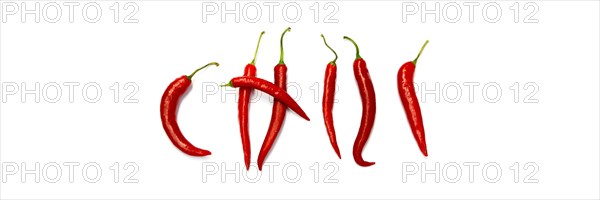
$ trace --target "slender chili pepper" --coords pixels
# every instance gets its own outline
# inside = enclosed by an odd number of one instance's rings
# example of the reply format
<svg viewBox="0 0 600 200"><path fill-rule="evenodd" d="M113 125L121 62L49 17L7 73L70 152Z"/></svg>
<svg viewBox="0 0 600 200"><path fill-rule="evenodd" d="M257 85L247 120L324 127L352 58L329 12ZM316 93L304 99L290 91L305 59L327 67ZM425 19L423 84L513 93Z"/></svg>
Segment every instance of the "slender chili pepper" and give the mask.
<svg viewBox="0 0 600 200"><path fill-rule="evenodd" d="M240 76L242 77L237 77L233 78L226 84L221 86L242 87L254 89L261 91L270 95L282 103L300 116L308 121L310 121L309 117L306 114L293 98L289 95L286 91L272 83L266 80L256 77Z"/></svg>
<svg viewBox="0 0 600 200"><path fill-rule="evenodd" d="M334 105L335 97L335 92L336 78L337 70L336 61L338 57L336 52L328 45L325 38L322 33L321 36L326 46L334 53L335 57L332 61L328 63L326 68L324 82L323 102L322 106L324 119L326 128L329 138L331 144L337 156L341 159L341 157L336 138L332 110Z"/></svg>
<svg viewBox="0 0 600 200"><path fill-rule="evenodd" d="M248 88L240 88L239 90L238 111L238 115L240 130L242 144L243 148L245 165L247 170L249 169L251 153L248 122L250 97L253 90ZM256 71L255 62L260 43L262 37L265 32L263 31L260 35L258 41L255 51L254 56L252 61L245 66L244 71L244 76L249 76L253 77L256 76Z"/></svg>
<svg viewBox="0 0 600 200"><path fill-rule="evenodd" d="M360 55L358 45L351 38L344 36L343 38L352 42L356 49L356 58L353 64L354 75L358 85L362 103L362 116L360 125L353 149L353 154L355 162L359 165L364 167L373 165L376 162L367 162L362 157L362 151L371 133L374 122L376 110L376 101L374 89L365 60Z"/></svg>
<svg viewBox="0 0 600 200"><path fill-rule="evenodd" d="M284 121L287 107L281 102L275 99L273 106L271 118L269 127L261 148L258 158L258 164L259 170L262 170L263 163L280 131ZM287 90L287 67L284 62L283 39L284 35L292 29L288 27L282 34L280 40L280 59L278 64L274 68L274 84L279 87L285 91Z"/></svg>
<svg viewBox="0 0 600 200"><path fill-rule="evenodd" d="M407 62L402 65L398 71L397 80L399 94L410 126L414 137L418 145L421 152L426 156L428 156L425 137L424 127L419 103L416 94L414 87L414 83L413 79L414 75L414 71L416 67L416 64L423 50L429 41L427 40L423 45L416 58L412 61Z"/></svg>
<svg viewBox="0 0 600 200"><path fill-rule="evenodd" d="M189 142L183 135L178 125L176 113L177 113L178 103L180 99L190 86L192 77L199 71L211 65L219 66L219 64L215 62L211 62L204 66L195 70L191 75L184 75L174 80L166 89L161 99L160 112L161 119L164 130L171 141L178 149L187 154L193 156L204 156L211 155L210 151L198 148Z"/></svg>

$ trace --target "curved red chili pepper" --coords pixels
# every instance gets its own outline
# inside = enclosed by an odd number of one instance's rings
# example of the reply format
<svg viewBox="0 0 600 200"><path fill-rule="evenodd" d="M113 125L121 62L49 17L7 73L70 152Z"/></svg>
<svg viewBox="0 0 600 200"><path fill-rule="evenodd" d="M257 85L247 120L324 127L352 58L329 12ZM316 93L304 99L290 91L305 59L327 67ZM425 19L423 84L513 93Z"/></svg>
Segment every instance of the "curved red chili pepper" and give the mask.
<svg viewBox="0 0 600 200"><path fill-rule="evenodd" d="M262 165L280 131L284 121L287 107L281 102L277 100L274 100L271 119L269 127L261 148L258 158L258 164L259 170L262 170ZM287 90L287 67L283 60L284 56L283 45L283 36L292 29L288 27L282 34L280 40L280 59L278 64L274 68L274 84L279 87L285 91Z"/></svg>
<svg viewBox="0 0 600 200"><path fill-rule="evenodd" d="M240 129L241 139L243 148L245 165L247 170L249 169L251 153L251 146L249 134L248 119L249 113L249 109L250 97L252 93L252 89L246 88L239 88L238 113L238 117ZM253 77L256 76L256 71L255 62L260 43L262 37L265 32L264 31L260 34L254 55L253 59L250 63L245 66L244 71L244 76L249 76Z"/></svg>
<svg viewBox="0 0 600 200"><path fill-rule="evenodd" d="M308 121L310 121L309 117L306 114L293 98L283 89L268 81L257 77L250 77L243 76L239 77L232 78L227 84L221 86L244 87L254 89L261 91L270 95L282 103L300 116Z"/></svg>
<svg viewBox="0 0 600 200"><path fill-rule="evenodd" d="M324 81L323 103L322 105L323 111L323 115L327 132L332 146L336 154L341 160L341 155L339 149L336 138L336 134L334 124L332 110L334 105L335 97L336 74L337 72L336 61L338 57L336 52L327 44L325 37L321 33L321 37L322 37L325 44L335 55L335 59L328 63L326 69Z"/></svg>
<svg viewBox="0 0 600 200"><path fill-rule="evenodd" d="M198 148L189 142L183 135L178 125L176 117L178 104L181 97L187 90L191 84L191 78L199 71L211 65L220 66L215 61L197 69L189 76L184 75L174 80L166 89L161 99L160 112L161 119L163 127L167 135L173 144L184 153L193 156L204 156L211 155L210 151Z"/></svg>
<svg viewBox="0 0 600 200"><path fill-rule="evenodd" d="M421 152L426 156L428 155L426 144L424 127L419 103L416 94L414 87L414 80L413 82L414 72L417 61L426 45L430 42L427 40L422 47L419 53L416 58L412 61L407 62L401 66L398 72L397 79L398 89L401 100L410 126L414 137L418 145Z"/></svg>
<svg viewBox="0 0 600 200"><path fill-rule="evenodd" d="M365 60L360 57L358 45L350 38L344 35L344 38L352 42L356 49L356 58L353 64L354 73L361 97L362 105L363 108L361 121L358 133L353 148L353 154L355 162L359 165L364 167L373 165L376 162L367 162L362 157L362 151L371 133L375 118L376 108L376 101L374 89Z"/></svg>

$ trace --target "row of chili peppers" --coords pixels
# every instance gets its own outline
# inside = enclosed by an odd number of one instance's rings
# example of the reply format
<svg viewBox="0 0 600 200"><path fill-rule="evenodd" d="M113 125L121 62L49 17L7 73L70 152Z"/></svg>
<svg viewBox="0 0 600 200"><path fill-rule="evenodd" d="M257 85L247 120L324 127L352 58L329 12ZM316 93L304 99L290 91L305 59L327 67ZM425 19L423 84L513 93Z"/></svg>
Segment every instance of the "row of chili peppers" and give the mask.
<svg viewBox="0 0 600 200"><path fill-rule="evenodd" d="M255 89L271 95L275 98L269 127L258 157L258 166L260 170L282 126L288 107L309 122L309 117L286 91L287 77L287 67L284 61L283 39L285 34L292 30L288 27L282 34L280 40L280 57L279 62L274 69L274 82L272 83L266 80L256 77L255 61L264 31L260 34L254 55L253 60L245 66L243 76L233 78L230 82L222 86L239 87L238 116L242 144L246 169L249 169L251 153L248 123L250 96ZM166 89L161 100L160 113L163 127L172 143L183 152L192 156L204 156L211 155L210 151L196 147L184 137L177 123L176 114L179 101L190 85L192 77L199 71L211 65L220 66L215 61L195 70L189 75L182 76L174 80ZM353 64L353 68L362 101L362 116L357 136L353 148L353 156L356 163L361 166L370 166L376 163L365 161L362 157L362 151L370 135L374 123L376 111L376 101L375 92L366 62L360 55L357 43L346 35L343 38L349 41L356 47L356 57ZM404 63L400 68L397 75L397 83L399 95L408 121L415 139L422 153L426 156L428 155L426 145L424 127L419 104L416 95L413 83L414 70L421 53L428 42L427 40L414 60ZM336 61L338 57L336 52L327 43L325 37L321 35L325 45L334 53L335 57L332 61L328 63L325 72L322 111L327 133L331 144L337 156L342 159L337 142L332 111L333 111L337 69Z"/></svg>

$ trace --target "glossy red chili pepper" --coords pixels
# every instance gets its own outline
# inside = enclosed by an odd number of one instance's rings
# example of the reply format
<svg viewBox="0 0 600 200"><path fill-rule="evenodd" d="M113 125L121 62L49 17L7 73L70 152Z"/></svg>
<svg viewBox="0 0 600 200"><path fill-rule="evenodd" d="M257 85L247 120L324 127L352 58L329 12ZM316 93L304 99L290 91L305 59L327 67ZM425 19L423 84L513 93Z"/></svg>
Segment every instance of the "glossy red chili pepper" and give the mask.
<svg viewBox="0 0 600 200"><path fill-rule="evenodd" d="M325 44L335 55L335 59L328 63L326 68L324 82L323 102L322 106L324 119L326 128L329 138L331 144L337 156L341 159L341 155L338 146L336 136L332 111L333 109L335 98L336 80L336 76L337 70L336 61L338 57L336 52L327 44L325 37L321 33L321 37L322 37Z"/></svg>
<svg viewBox="0 0 600 200"><path fill-rule="evenodd" d="M249 134L248 119L249 113L249 109L250 97L253 90L249 88L239 88L238 111L238 115L240 130L242 144L243 148L245 165L247 170L249 169L251 153L251 146ZM244 76L249 76L253 77L256 76L256 71L255 62L260 43L262 37L265 32L263 31L260 35L258 41L255 51L253 59L250 63L245 66L244 71Z"/></svg>
<svg viewBox="0 0 600 200"><path fill-rule="evenodd" d="M193 156L204 156L211 155L210 151L198 148L189 142L183 135L178 125L176 117L178 103L183 94L185 93L191 84L191 78L199 71L211 65L219 65L218 63L213 62L197 69L189 76L184 75L174 80L166 89L161 99L160 112L161 119L164 130L171 141L178 149L187 154Z"/></svg>
<svg viewBox="0 0 600 200"><path fill-rule="evenodd" d="M258 158L258 164L259 170L262 170L263 163L280 131L284 121L287 107L281 102L277 100L274 100L271 118L269 127L261 148ZM283 60L284 56L283 45L283 36L292 29L288 27L282 34L280 40L280 59L278 64L274 68L274 84L279 87L285 91L287 90L287 67Z"/></svg>
<svg viewBox="0 0 600 200"><path fill-rule="evenodd" d="M427 40L422 47L416 58L412 61L407 62L401 66L398 72L397 79L398 88L399 94L410 126L414 137L419 147L421 152L426 156L428 156L425 137L424 127L419 103L416 94L414 87L414 83L413 79L417 61L426 45L430 42Z"/></svg>
<svg viewBox="0 0 600 200"><path fill-rule="evenodd" d="M231 79L228 83L222 86L239 87L244 87L258 90L268 94L275 98L277 100L281 102L295 112L300 116L308 121L310 121L309 117L306 114L293 98L283 89L268 81L257 77L252 77L242 76L240 77L236 77Z"/></svg>
<svg viewBox="0 0 600 200"><path fill-rule="evenodd" d="M353 149L353 156L355 161L358 165L366 167L375 164L375 162L367 162L362 157L362 151L371 133L374 122L376 110L376 101L374 89L365 60L360 55L358 45L350 38L344 35L344 38L352 42L356 49L356 58L353 64L354 73L361 97L362 105L362 116L360 125Z"/></svg>

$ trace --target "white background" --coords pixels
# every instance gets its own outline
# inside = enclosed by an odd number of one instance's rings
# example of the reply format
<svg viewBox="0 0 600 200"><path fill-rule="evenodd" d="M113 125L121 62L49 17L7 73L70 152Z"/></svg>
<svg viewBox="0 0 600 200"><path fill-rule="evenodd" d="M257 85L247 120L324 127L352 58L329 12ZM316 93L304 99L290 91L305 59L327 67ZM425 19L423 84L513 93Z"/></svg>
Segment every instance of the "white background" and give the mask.
<svg viewBox="0 0 600 200"><path fill-rule="evenodd" d="M80 7L75 8L75 21L70 24L63 6L63 18L57 23L35 23L31 14L23 24L19 15L8 16L0 26L0 77L2 83L0 133L0 154L2 166L15 165L33 169L36 162L42 168L49 163L58 163L63 171L58 183L50 183L43 178L55 176L54 167L36 183L34 175L6 175L7 168L2 168L0 198L333 198L600 198L599 189L599 3L595 1L555 2L551 1L535 2L539 10L534 16L538 23L523 23L525 2L520 2L521 14L515 24L511 1L498 2L502 10L501 19L496 23L485 22L482 12L483 2L475 9L474 22L468 22L468 7L462 6L462 19L453 24L443 18L436 24L433 15L428 15L423 23L419 14L410 16L402 23L402 2L334 2L340 10L334 16L338 23L323 23L325 2L319 2L321 13L318 24L314 22L312 6L315 2L297 2L304 9L298 23L288 23L282 18L281 9L284 3L275 8L274 23L268 20L268 7L262 6L263 16L259 23L249 23L242 18L238 24L230 14L223 24L219 15L210 16L202 23L202 1L138 1L137 23L123 23L124 10L118 23L113 23L112 1L98 2L104 13L98 23L89 23L83 20ZM279 57L279 36L288 25L293 28L284 41L288 80L299 86L301 93L299 103L312 119L308 122L289 111L282 131L267 160L280 164L271 175L266 169L256 184L246 180L239 134L235 93L219 90L213 94L202 96L214 86L242 74L243 68L251 59L259 32L266 31L257 60L258 76L270 80ZM437 103L433 94L420 96L430 157L421 155L410 131L397 93L396 74L401 64L414 58L426 39L430 41L418 63L414 82L426 84L429 90L455 82L461 85L461 99L453 104L440 95ZM205 69L194 76L192 89L182 102L178 113L179 125L188 139L197 146L212 151L213 155L202 158L188 157L173 146L164 133L159 116L159 101L166 86L176 78L212 61L220 61L221 67ZM377 162L371 167L359 167L350 156L361 113L360 100L352 70L355 48L341 37L349 35L360 45L362 57L367 61L377 96L377 114L375 127L363 154L365 160ZM319 38L322 32L338 54L338 91L334 114L342 161L336 157L326 135L321 112L321 89L315 97L314 83L322 84L325 65L334 58ZM41 96L38 104L34 95L4 95L6 84L24 84L31 90L36 84L77 82L73 102L68 101L68 88L63 86L60 102L50 103ZM256 161L269 122L272 105L265 94L251 106L252 162ZM81 94L83 85L94 81L102 87L102 95L98 103L87 103ZM87 163L96 163L102 167L102 177L95 184L83 179L82 167ZM402 166L415 165L434 169L437 162L440 166L439 181L431 173L422 180L422 170L410 176ZM495 96L493 87L487 96L482 94L483 85L496 82L503 91L497 103L490 103L483 98ZM235 169L237 162L239 182L232 173L222 180L223 170L207 176L206 165ZM123 103L123 97L131 91L121 88L128 82L134 82L140 89L134 97L139 103ZM494 168L482 173L483 165L497 163L503 174L495 184L483 178L495 176ZM139 170L134 177L138 183L123 183L123 179L134 168L122 169L127 162L135 163ZM533 90L523 86L529 82L537 84L536 103L524 103L522 99ZM446 174L441 169L454 163L461 167L462 175L456 184L444 179L456 177L455 167ZM297 176L292 167L286 174L282 169L285 164L301 167L302 175L295 184L283 179ZM108 88L116 82L120 83L121 91L118 103L113 102L113 91ZM79 163L71 184L65 162ZM109 167L119 162L120 172L117 184ZM336 183L323 183L324 177L335 169ZM467 82L478 82L470 103ZM514 101L514 91L509 88L516 82L520 84L518 103ZM469 162L477 163L471 183L469 180ZM523 183L524 178L535 169L539 170L530 178L538 183ZM515 184L513 164L519 163L519 175ZM319 178L315 178L314 164L319 164ZM258 172L254 166L248 174L252 178ZM448 96L455 97L456 89L450 87ZM524 169L526 162L538 166ZM429 10L435 2L427 2ZM335 167L324 169L327 163ZM440 2L441 7L451 2Z"/></svg>

